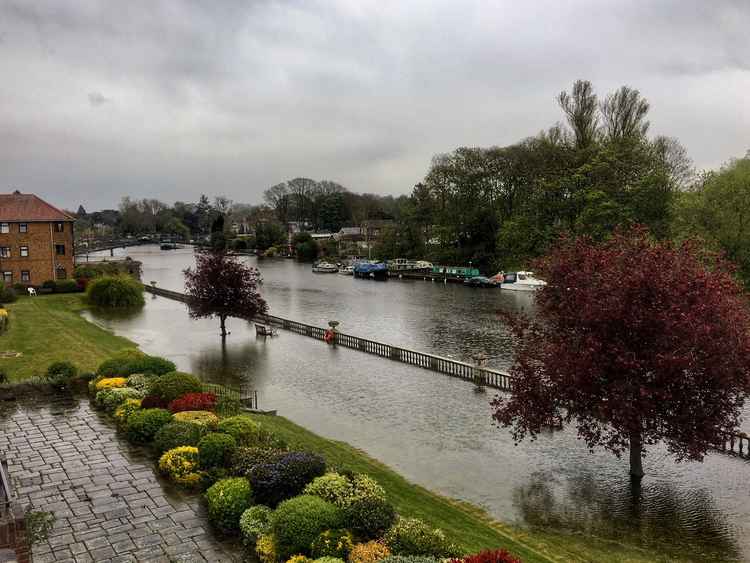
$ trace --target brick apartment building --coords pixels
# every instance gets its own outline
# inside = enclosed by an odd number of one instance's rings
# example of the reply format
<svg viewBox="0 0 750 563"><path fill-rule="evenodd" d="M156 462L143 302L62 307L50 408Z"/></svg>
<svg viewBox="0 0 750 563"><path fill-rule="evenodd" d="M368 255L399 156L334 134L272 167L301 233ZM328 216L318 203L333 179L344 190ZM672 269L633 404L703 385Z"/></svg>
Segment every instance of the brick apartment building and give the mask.
<svg viewBox="0 0 750 563"><path fill-rule="evenodd" d="M16 191L11 194L0 194L0 281L4 281L6 285L19 283L26 285L39 286L45 281L72 277L74 268L74 239L73 232L74 218L32 194L24 194Z"/></svg>

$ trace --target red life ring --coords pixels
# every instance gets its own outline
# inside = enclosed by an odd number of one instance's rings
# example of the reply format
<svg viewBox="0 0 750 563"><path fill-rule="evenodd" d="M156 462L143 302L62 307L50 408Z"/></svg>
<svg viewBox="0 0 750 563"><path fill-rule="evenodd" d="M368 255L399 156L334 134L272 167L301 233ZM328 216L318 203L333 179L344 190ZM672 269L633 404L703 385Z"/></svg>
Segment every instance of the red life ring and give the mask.
<svg viewBox="0 0 750 563"><path fill-rule="evenodd" d="M324 335L324 339L326 343L331 344L333 341L335 336L333 331L329 329L325 331Z"/></svg>

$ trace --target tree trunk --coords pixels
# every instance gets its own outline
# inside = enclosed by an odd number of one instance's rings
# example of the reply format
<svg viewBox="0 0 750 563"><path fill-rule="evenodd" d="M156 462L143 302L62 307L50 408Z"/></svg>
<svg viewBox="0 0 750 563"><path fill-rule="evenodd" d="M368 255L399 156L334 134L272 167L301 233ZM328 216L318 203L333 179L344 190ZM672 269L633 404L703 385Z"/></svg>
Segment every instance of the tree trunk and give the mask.
<svg viewBox="0 0 750 563"><path fill-rule="evenodd" d="M642 463L642 444L640 431L633 431L630 435L630 471L631 479L635 481L640 481L644 475Z"/></svg>
<svg viewBox="0 0 750 563"><path fill-rule="evenodd" d="M222 315L220 315L220 319L221 335L222 339L226 338L227 333L226 328L225 322L226 320L226 316Z"/></svg>

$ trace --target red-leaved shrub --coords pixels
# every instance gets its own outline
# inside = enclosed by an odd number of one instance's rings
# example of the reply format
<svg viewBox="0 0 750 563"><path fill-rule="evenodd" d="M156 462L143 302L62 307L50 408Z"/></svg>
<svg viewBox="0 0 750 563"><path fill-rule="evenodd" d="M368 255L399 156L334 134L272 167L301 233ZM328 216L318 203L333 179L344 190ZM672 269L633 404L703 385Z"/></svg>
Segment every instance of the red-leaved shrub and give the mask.
<svg viewBox="0 0 750 563"><path fill-rule="evenodd" d="M169 410L173 413L188 411L214 411L216 406L217 399L215 394L211 393L188 393L176 399L169 403Z"/></svg>
<svg viewBox="0 0 750 563"><path fill-rule="evenodd" d="M141 404L141 408L145 409L154 408L159 408L166 409L168 405L167 401L156 395L148 395L142 399Z"/></svg>
<svg viewBox="0 0 750 563"><path fill-rule="evenodd" d="M461 559L452 559L450 563L522 563L521 559L517 558L512 555L505 549L492 550L486 550L473 555L466 556Z"/></svg>

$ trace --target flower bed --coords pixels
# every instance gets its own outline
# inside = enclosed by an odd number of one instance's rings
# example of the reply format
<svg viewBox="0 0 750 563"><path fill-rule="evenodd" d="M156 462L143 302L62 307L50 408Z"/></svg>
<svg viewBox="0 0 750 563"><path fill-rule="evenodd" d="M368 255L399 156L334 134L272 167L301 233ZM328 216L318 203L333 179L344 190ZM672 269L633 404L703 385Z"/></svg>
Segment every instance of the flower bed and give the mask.
<svg viewBox="0 0 750 563"><path fill-rule="evenodd" d="M97 372L108 377L95 379L89 387L93 401L114 418L128 440L149 446L155 454L159 471L177 486L192 490L203 490L210 521L218 533L241 536L248 552L264 563L434 563L449 558L455 563L517 563L521 561L502 551L486 552L460 559L464 555L442 531L421 520L398 516L383 487L367 475L336 471L327 467L325 459L316 453L288 450L282 439L248 416L217 408L217 399L231 394L214 385L209 393L203 392L199 381L191 375L172 371L146 378L128 373L117 374L114 368L119 362L109 361ZM149 357L150 365L168 365L165 360ZM129 372L131 356L118 360ZM142 358L133 355L134 360L143 365Z"/></svg>

